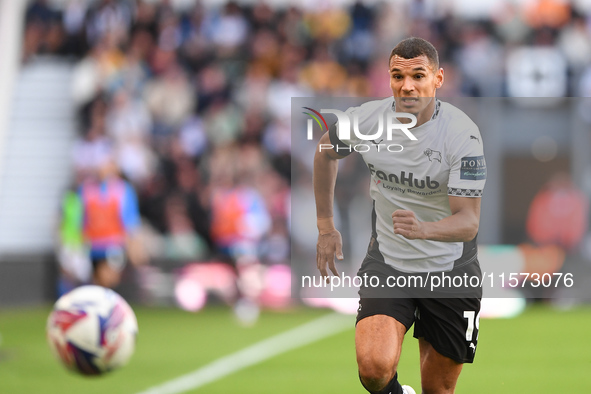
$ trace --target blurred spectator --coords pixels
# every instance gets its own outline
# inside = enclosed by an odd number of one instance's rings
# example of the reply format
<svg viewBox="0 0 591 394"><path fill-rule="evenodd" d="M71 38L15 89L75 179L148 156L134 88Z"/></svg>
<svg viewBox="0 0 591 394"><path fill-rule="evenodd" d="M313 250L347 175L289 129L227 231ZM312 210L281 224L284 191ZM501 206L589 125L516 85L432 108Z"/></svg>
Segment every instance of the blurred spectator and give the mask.
<svg viewBox="0 0 591 394"><path fill-rule="evenodd" d="M267 96L272 78L270 73L266 67L260 63L254 63L248 67L244 80L236 91L236 98L237 103L247 110L261 113L267 110Z"/></svg>
<svg viewBox="0 0 591 394"><path fill-rule="evenodd" d="M165 204L165 212L167 232L165 239L165 247L164 258L182 260L188 261L202 259L207 255L207 246L203 239L195 231L192 223L189 218L189 211L185 198L179 194L169 196Z"/></svg>
<svg viewBox="0 0 591 394"><path fill-rule="evenodd" d="M125 64L125 55L120 50L114 40L116 36L110 35L104 35L96 45L92 46L90 53L75 66L72 85L72 95L74 100L77 105L81 106L85 105L98 95L109 91L116 86L117 79Z"/></svg>
<svg viewBox="0 0 591 394"><path fill-rule="evenodd" d="M258 256L258 244L270 227L271 222L268 210L260 193L254 188L252 174L243 171L234 158L238 148L228 147L216 151L210 164L212 168L211 212L212 216L211 229L211 234L218 251L222 254L236 259L242 256Z"/></svg>
<svg viewBox="0 0 591 394"><path fill-rule="evenodd" d="M87 37L91 46L108 36L117 45L123 44L127 38L127 34L131 25L132 14L131 1L122 0L99 0L92 5L88 12L86 22Z"/></svg>
<svg viewBox="0 0 591 394"><path fill-rule="evenodd" d="M225 73L221 68L221 64L214 64L203 68L199 74L197 81L198 101L198 111L201 113L206 112L210 106L215 103L226 102L230 97L230 87Z"/></svg>
<svg viewBox="0 0 591 394"><path fill-rule="evenodd" d="M152 127L152 123L150 114L142 101L131 98L125 90L118 90L112 100L112 104L106 116L106 125L107 133L117 148L117 162L123 174L135 184L141 184L152 174L154 166L154 156L148 144Z"/></svg>
<svg viewBox="0 0 591 394"><path fill-rule="evenodd" d="M181 127L178 136L180 148L182 149L184 154L193 159L197 158L203 154L208 145L208 139L205 130L204 124L201 118L197 116L188 117Z"/></svg>
<svg viewBox="0 0 591 394"><path fill-rule="evenodd" d="M523 14L518 6L510 2L504 2L504 3L499 13L495 17L494 21L496 26L495 27L497 33L508 45L517 45L525 42L527 36L530 31L530 27L526 23L523 17Z"/></svg>
<svg viewBox="0 0 591 394"><path fill-rule="evenodd" d="M579 244L588 228L588 217L589 203L586 197L572 182L567 174L557 174L539 191L532 202L528 213L526 226L529 237L539 245L556 245L570 251Z"/></svg>
<svg viewBox="0 0 591 394"><path fill-rule="evenodd" d="M223 10L220 14L210 13L208 18L205 22L205 30L213 45L217 47L219 56L224 57L234 53L240 45L244 43L248 35L248 23L241 8L237 3L230 1L225 6Z"/></svg>
<svg viewBox="0 0 591 394"><path fill-rule="evenodd" d="M67 37L65 45L68 53L74 54L76 56L82 56L87 49L85 25L86 17L89 5L85 0L70 0L67 4L62 17L62 21L65 33Z"/></svg>
<svg viewBox="0 0 591 394"><path fill-rule="evenodd" d="M195 107L195 95L188 78L184 71L176 64L171 64L163 73L163 74L147 84L144 95L148 107L153 116L155 124L155 132L164 136L172 134L176 128L182 124L183 120L187 118Z"/></svg>
<svg viewBox="0 0 591 394"><path fill-rule="evenodd" d="M89 252L86 247L83 234L83 229L84 209L80 194L74 187L67 191L63 196L61 205L58 235L57 256L60 269L60 277L58 281L58 295L62 295L78 285L89 283L92 272Z"/></svg>
<svg viewBox="0 0 591 394"><path fill-rule="evenodd" d="M557 42L558 46L566 57L572 72L575 76L579 77L581 73L591 62L591 41L590 32L585 19L580 16L576 16L569 25L560 31Z"/></svg>
<svg viewBox="0 0 591 394"><path fill-rule="evenodd" d="M35 23L46 24L51 22L55 18L56 14L50 7L47 0L36 0L31 2L26 12L25 19L27 23Z"/></svg>
<svg viewBox="0 0 591 394"><path fill-rule="evenodd" d="M503 53L501 46L491 37L486 32L483 26L476 25L468 25L464 27L462 36L464 45L458 52L457 62L462 72L462 76L463 90L467 96L480 97L497 97L501 96L502 89ZM482 77L486 74L486 78Z"/></svg>
<svg viewBox="0 0 591 394"><path fill-rule="evenodd" d="M52 9L46 0L34 0L30 5L26 12L25 19L25 27L23 43L23 60L26 61L32 56L39 53L50 53L61 54L61 44L62 36L59 21L59 13Z"/></svg>
<svg viewBox="0 0 591 394"><path fill-rule="evenodd" d="M273 81L269 87L267 94L266 104L268 110L272 116L278 119L287 120L291 119L291 97L308 97L313 95L313 91L299 83L298 78L298 69L293 65L289 65L281 71L279 78Z"/></svg>
<svg viewBox="0 0 591 394"><path fill-rule="evenodd" d="M76 172L83 176L88 175L97 170L103 158L112 152L112 142L105 134L105 114L107 110L106 105L103 99L100 97L95 99L92 103L88 105L88 114L84 113L81 122L87 128L80 139L74 144L73 151L73 163Z"/></svg>
<svg viewBox="0 0 591 394"><path fill-rule="evenodd" d="M118 177L118 169L112 156L106 155L99 164L98 177L89 177L84 180L80 188L83 211L83 229L84 239L89 248L93 271L93 282L99 285L107 287L115 287L119 284L122 272L127 259L135 265L144 264L147 258L139 239L139 231L140 221L137 198L134 190L131 185Z"/></svg>
<svg viewBox="0 0 591 394"><path fill-rule="evenodd" d="M346 81L347 75L344 67L337 63L329 53L328 48L320 46L315 49L312 60L302 69L302 80L313 90L321 94L328 95L339 95L342 91L343 86Z"/></svg>
<svg viewBox="0 0 591 394"><path fill-rule="evenodd" d="M568 1L562 0L537 0L532 2L527 3L525 7L525 19L530 26L536 29L547 27L557 29L565 25L569 21L571 9Z"/></svg>
<svg viewBox="0 0 591 394"><path fill-rule="evenodd" d="M321 44L328 44L332 41L342 38L349 30L351 23L351 18L344 8L330 7L325 5L318 8L317 12L309 13L304 15L304 22L311 37L317 40Z"/></svg>
<svg viewBox="0 0 591 394"><path fill-rule="evenodd" d="M106 114L106 124L108 134L118 145L130 140L138 140L147 143L152 126L151 115L142 101L132 98L127 91L121 89L115 93L111 101L111 105Z"/></svg>

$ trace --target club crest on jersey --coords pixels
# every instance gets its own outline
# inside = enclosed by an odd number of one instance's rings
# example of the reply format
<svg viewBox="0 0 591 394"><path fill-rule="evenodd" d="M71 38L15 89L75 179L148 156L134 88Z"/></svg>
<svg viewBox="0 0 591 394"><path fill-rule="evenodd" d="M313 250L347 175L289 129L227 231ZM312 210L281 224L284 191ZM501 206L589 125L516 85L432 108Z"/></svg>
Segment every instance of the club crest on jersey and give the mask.
<svg viewBox="0 0 591 394"><path fill-rule="evenodd" d="M428 157L429 161L433 162L434 160L439 162L440 164L442 160L442 156L440 151L437 151L430 148L427 148L424 152L424 154Z"/></svg>

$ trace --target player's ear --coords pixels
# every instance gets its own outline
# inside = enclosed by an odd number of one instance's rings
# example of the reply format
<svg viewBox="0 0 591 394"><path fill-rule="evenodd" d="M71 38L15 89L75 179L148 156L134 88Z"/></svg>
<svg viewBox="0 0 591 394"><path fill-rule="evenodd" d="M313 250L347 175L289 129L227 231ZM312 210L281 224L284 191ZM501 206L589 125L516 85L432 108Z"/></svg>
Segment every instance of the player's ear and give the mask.
<svg viewBox="0 0 591 394"><path fill-rule="evenodd" d="M435 85L437 89L441 88L442 84L443 86L444 78L444 72L443 68L439 68L435 75Z"/></svg>

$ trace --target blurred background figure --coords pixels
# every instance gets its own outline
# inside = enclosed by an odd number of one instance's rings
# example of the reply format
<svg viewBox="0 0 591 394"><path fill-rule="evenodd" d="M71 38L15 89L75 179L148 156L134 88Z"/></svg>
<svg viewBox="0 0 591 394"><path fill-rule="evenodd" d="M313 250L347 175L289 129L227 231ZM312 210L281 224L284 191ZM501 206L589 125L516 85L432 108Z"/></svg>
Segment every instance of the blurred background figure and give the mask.
<svg viewBox="0 0 591 394"><path fill-rule="evenodd" d="M136 265L144 264L147 257L139 237L140 218L136 193L131 185L119 177L119 170L112 156L106 155L100 163L96 176L85 179L80 186L80 195L83 211L83 222L82 226L85 243L88 245L93 274L92 279L93 283L106 287L116 287L121 279L121 275L127 260Z"/></svg>
<svg viewBox="0 0 591 394"><path fill-rule="evenodd" d="M589 203L588 199L584 194L572 181L569 175L565 173L560 173L554 175L535 196L529 209L526 226L528 235L539 246L553 245L558 246L567 251L572 251L579 246L588 229Z"/></svg>
<svg viewBox="0 0 591 394"><path fill-rule="evenodd" d="M91 281L92 271L92 267L89 252L86 245L83 232L84 208L80 194L76 185L66 191L62 199L60 215L60 223L58 234L57 256L60 268L60 274L57 291L58 295L62 295L79 285L86 284Z"/></svg>

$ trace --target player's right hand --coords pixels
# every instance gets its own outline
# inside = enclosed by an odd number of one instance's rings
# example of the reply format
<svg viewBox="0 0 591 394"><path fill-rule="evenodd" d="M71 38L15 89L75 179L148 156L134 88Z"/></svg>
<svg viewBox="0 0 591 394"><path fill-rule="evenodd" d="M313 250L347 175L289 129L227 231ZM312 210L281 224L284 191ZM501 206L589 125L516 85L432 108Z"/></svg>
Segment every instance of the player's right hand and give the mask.
<svg viewBox="0 0 591 394"><path fill-rule="evenodd" d="M339 274L335 264L335 255L338 260L343 260L344 258L342 250L342 238L340 232L335 229L331 231L323 234L319 234L317 245L317 267L322 275L328 282L328 275L329 277L328 268L334 275L338 276Z"/></svg>

